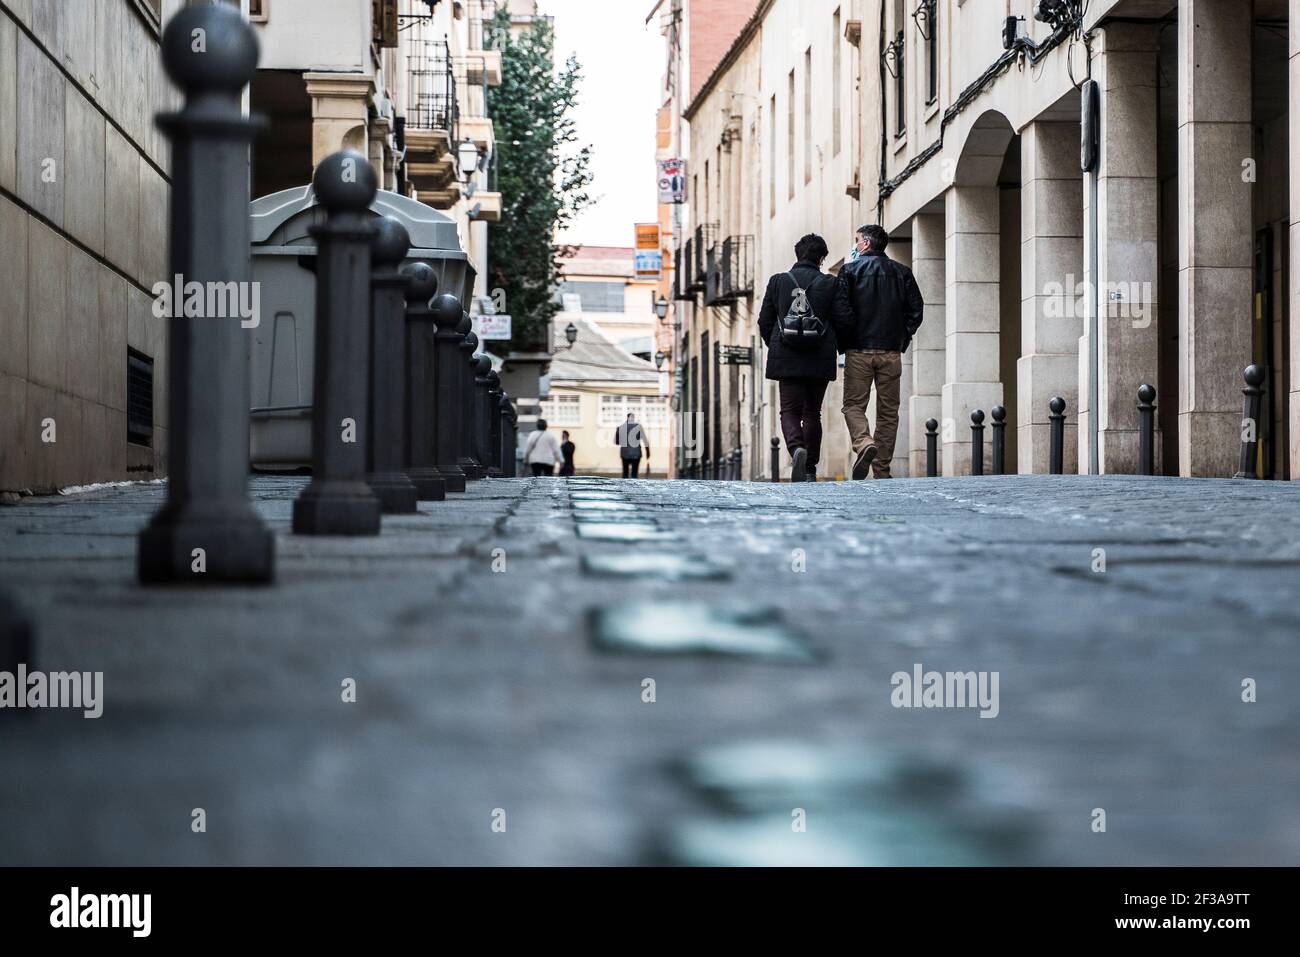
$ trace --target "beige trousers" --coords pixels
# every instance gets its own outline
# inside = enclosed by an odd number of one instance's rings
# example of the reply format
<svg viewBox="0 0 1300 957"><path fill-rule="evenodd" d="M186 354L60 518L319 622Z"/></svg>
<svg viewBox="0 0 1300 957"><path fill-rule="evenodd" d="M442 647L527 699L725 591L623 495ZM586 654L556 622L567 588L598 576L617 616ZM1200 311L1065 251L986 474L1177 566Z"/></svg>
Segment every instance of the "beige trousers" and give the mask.
<svg viewBox="0 0 1300 957"><path fill-rule="evenodd" d="M898 351L872 350L850 350L845 356L844 395L843 412L855 454L873 443L877 448L877 454L872 466L874 478L888 478L897 435L902 358ZM872 436L866 413L873 386L876 391L876 432Z"/></svg>

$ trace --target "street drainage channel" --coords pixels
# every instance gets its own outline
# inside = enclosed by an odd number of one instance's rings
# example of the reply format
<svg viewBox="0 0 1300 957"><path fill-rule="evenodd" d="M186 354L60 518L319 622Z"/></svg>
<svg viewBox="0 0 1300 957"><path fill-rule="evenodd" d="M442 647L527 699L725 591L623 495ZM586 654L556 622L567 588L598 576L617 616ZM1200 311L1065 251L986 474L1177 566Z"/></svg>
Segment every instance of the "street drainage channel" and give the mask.
<svg viewBox="0 0 1300 957"><path fill-rule="evenodd" d="M740 657L780 663L810 663L821 657L802 636L785 623L779 610L769 606L717 606L701 601L631 602L595 607L587 613L591 646L600 653ZM678 533L664 529L613 490L591 491L585 490L570 493L577 534L580 539L609 543L632 544L679 541ZM645 579L669 582L718 582L731 580L731 568L710 559L674 551L639 551L629 552L598 552L581 556L582 574L599 578Z"/></svg>

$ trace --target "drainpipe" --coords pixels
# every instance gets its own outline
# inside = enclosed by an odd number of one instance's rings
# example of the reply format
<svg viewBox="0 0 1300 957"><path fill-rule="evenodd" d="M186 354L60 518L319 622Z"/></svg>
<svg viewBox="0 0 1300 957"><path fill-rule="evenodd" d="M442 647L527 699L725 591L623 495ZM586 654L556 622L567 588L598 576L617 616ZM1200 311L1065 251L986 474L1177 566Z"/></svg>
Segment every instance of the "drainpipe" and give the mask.
<svg viewBox="0 0 1300 957"><path fill-rule="evenodd" d="M1086 175L1089 194L1089 212L1087 226L1087 243L1089 266L1089 300L1088 310L1091 326L1089 339L1090 351L1089 400L1090 422L1088 475L1100 474L1099 457L1100 418L1099 401L1100 328L1103 308L1100 301L1098 236L1099 122L1099 91L1097 83L1091 79L1086 79L1081 88L1081 166Z"/></svg>

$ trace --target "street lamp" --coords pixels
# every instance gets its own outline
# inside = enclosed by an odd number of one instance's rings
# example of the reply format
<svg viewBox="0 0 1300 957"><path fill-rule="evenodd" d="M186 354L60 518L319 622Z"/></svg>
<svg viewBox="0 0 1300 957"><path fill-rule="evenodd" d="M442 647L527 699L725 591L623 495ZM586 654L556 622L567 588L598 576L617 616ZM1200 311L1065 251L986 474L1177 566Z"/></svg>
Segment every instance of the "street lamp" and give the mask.
<svg viewBox="0 0 1300 957"><path fill-rule="evenodd" d="M565 327L565 338L571 348L574 345L578 336L578 328L571 322Z"/></svg>
<svg viewBox="0 0 1300 957"><path fill-rule="evenodd" d="M662 370L666 357L663 351L657 351L655 355L654 360L657 369Z"/></svg>
<svg viewBox="0 0 1300 957"><path fill-rule="evenodd" d="M669 307L667 299L661 296L655 304L655 311L658 318L662 321L666 318Z"/></svg>
<svg viewBox="0 0 1300 957"><path fill-rule="evenodd" d="M462 182L468 183L470 179L478 169L479 162L482 154L478 147L472 140L467 138L459 144L457 154Z"/></svg>

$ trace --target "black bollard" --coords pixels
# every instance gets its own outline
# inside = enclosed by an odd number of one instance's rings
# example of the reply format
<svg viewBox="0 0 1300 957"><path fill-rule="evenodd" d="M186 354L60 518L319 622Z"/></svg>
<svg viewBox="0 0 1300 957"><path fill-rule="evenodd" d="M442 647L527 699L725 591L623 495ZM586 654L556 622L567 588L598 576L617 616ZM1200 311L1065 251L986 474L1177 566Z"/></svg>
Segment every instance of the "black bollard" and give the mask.
<svg viewBox="0 0 1300 957"><path fill-rule="evenodd" d="M502 477L511 477L506 458L508 450L510 403L508 394L501 390L498 397L497 418L498 437L497 442L497 467Z"/></svg>
<svg viewBox="0 0 1300 957"><path fill-rule="evenodd" d="M996 404L991 410L992 424L992 469L994 475L1005 475L1005 444L1006 412L1005 408Z"/></svg>
<svg viewBox="0 0 1300 957"><path fill-rule="evenodd" d="M437 276L427 263L417 262L403 268L405 279L407 352L405 378L406 428L404 440L405 471L422 501L445 501L447 485L435 461L434 354L435 314L429 303L437 289Z"/></svg>
<svg viewBox="0 0 1300 957"><path fill-rule="evenodd" d="M405 402L406 338L405 295L408 279L398 268L409 251L409 236L405 227L393 217L385 216L375 220L377 232L372 248L372 302L369 377L370 391L370 412L367 480L385 514L409 514L417 512L418 494L415 486L403 471L407 436Z"/></svg>
<svg viewBox="0 0 1300 957"><path fill-rule="evenodd" d="M487 377L491 369L491 360L485 355L480 353L474 356L473 373L474 442L472 447L476 459L480 465L480 475L484 478L489 477L490 458L489 447L490 429L488 404L490 384Z"/></svg>
<svg viewBox="0 0 1300 957"><path fill-rule="evenodd" d="M137 573L141 582L269 582L274 574L274 538L248 501L249 449L249 343L239 317L172 316L167 336L168 466L167 502L138 536ZM221 5L182 8L168 23L160 43L165 71L187 98L180 113L160 115L156 123L171 142L170 275L188 283L237 283L244 289L251 282L248 167L250 143L263 124L243 116L240 96L257 69L257 36L235 8ZM193 49L196 30L205 38L201 50Z"/></svg>
<svg viewBox="0 0 1300 957"><path fill-rule="evenodd" d="M0 671L15 675L20 664L31 669L34 664L33 654L32 627L29 620L4 591L0 591ZM27 695L27 688L18 688L18 694Z"/></svg>
<svg viewBox="0 0 1300 957"><path fill-rule="evenodd" d="M1241 427L1241 454L1238 472L1233 477L1241 479L1257 479L1257 456L1264 381L1266 376L1265 368L1256 364L1250 364L1244 371L1246 386L1242 391L1245 397L1243 419Z"/></svg>
<svg viewBox="0 0 1300 957"><path fill-rule="evenodd" d="M971 442L971 469L970 474L974 476L982 476L984 472L984 441L983 437L985 413L981 410L977 409L971 412L971 431L972 435Z"/></svg>
<svg viewBox="0 0 1300 957"><path fill-rule="evenodd" d="M927 463L927 477L937 477L938 471L938 421L931 417L926 423Z"/></svg>
<svg viewBox="0 0 1300 957"><path fill-rule="evenodd" d="M501 451L501 414L500 409L502 394L499 373L490 368L487 374L488 386L486 412L488 427L487 456L489 477L502 477L502 471L500 467Z"/></svg>
<svg viewBox="0 0 1300 957"><path fill-rule="evenodd" d="M1154 475L1155 415L1155 400L1157 396L1156 388L1148 384L1141 384L1138 390L1138 405L1140 417L1139 456L1138 474L1147 476Z"/></svg>
<svg viewBox="0 0 1300 957"><path fill-rule="evenodd" d="M770 441L770 470L771 474L770 478L773 483L780 483L780 439L777 437L772 437Z"/></svg>
<svg viewBox="0 0 1300 957"><path fill-rule="evenodd" d="M380 532L380 504L366 482L366 453L368 428L370 277L371 243L377 231L368 212L377 188L377 177L367 158L358 152L342 150L323 159L313 177L313 192L327 214L325 222L309 229L317 244L315 347L313 376L312 481L293 503L293 531L298 534L329 535L374 535Z"/></svg>
<svg viewBox="0 0 1300 957"><path fill-rule="evenodd" d="M458 462L468 481L484 477L476 455L475 424L477 413L475 382L476 353L478 346L478 337L472 330L472 323L467 315L462 314L462 319L457 329L463 336L460 346L461 360L458 375L458 400L460 411L460 430Z"/></svg>
<svg viewBox="0 0 1300 957"><path fill-rule="evenodd" d="M505 410L503 442L503 476L511 478L518 477L517 459L518 443L518 417L517 410L512 400L505 396Z"/></svg>
<svg viewBox="0 0 1300 957"><path fill-rule="evenodd" d="M1050 474L1058 475L1063 473L1064 424L1066 403L1063 397L1055 396L1049 400L1050 442L1049 456L1050 460Z"/></svg>
<svg viewBox="0 0 1300 957"><path fill-rule="evenodd" d="M743 449L737 448L736 452L735 479L739 481L743 480Z"/></svg>
<svg viewBox="0 0 1300 957"><path fill-rule="evenodd" d="M466 476L458 461L458 453L463 405L460 394L460 374L463 358L460 348L465 336L458 328L464 317L462 305L456 297L450 294L443 294L434 301L432 308L437 329L434 340L435 360L434 418L435 464L449 492L465 492Z"/></svg>

